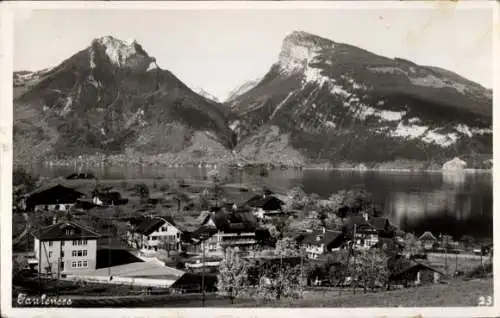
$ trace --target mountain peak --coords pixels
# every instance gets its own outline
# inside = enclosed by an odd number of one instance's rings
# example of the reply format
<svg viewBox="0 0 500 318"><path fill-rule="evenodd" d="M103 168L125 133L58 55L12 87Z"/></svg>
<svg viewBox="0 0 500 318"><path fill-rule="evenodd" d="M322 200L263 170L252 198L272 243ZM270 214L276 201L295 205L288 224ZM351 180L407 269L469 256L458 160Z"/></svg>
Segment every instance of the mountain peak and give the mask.
<svg viewBox="0 0 500 318"><path fill-rule="evenodd" d="M332 40L322 37L303 31L297 31L297 30L290 33L285 37L284 42L292 42L296 44L310 44L312 43L318 46L330 46L335 43Z"/></svg>
<svg viewBox="0 0 500 318"><path fill-rule="evenodd" d="M103 51L111 64L121 68L127 68L135 70L141 70L143 71L151 68L151 64L155 64L155 58L149 56L149 55L135 39L124 41L109 35L94 39L90 48L90 62L91 68L95 68L96 64L96 53L99 51Z"/></svg>
<svg viewBox="0 0 500 318"><path fill-rule="evenodd" d="M279 57L279 64L282 70L288 73L304 70L308 64L321 49L330 49L334 47L335 43L328 39L324 38L302 31L294 31L285 37Z"/></svg>

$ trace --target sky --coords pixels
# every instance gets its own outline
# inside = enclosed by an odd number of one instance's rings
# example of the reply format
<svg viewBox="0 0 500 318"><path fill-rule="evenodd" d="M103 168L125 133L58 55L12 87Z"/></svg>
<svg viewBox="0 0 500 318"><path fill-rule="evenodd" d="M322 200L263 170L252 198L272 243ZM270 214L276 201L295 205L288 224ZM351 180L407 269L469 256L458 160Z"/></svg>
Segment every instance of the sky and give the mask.
<svg viewBox="0 0 500 318"><path fill-rule="evenodd" d="M390 9L386 8L360 9L334 9L267 9L157 10L77 9L19 10L15 12L14 27L14 70L37 70L55 66L78 51L88 47L94 38L110 35L123 40L136 39L151 56L155 57L160 67L171 71L186 84L195 89L203 89L223 101L231 90L250 80L262 77L277 60L285 36L295 30L306 31L338 42L351 44L383 56L404 58L423 65L439 66L448 69L490 88L493 82L492 58L493 54L492 35L493 29L491 9Z"/></svg>

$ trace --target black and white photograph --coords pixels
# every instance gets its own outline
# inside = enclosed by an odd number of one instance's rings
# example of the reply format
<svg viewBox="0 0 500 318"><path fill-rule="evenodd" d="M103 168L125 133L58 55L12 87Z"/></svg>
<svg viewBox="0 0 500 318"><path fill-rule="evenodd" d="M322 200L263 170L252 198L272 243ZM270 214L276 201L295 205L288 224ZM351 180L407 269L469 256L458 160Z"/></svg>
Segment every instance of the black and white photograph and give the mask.
<svg viewBox="0 0 500 318"><path fill-rule="evenodd" d="M300 308L381 309L364 315L390 314L390 309L439 308L434 315L451 315L446 309L467 307L453 315L494 312L493 117L494 57L498 32L497 3L419 2L275 2L151 3L125 2L120 4L84 2L74 6L25 2L1 5L5 18L2 66L9 61L8 87L3 86L2 111L10 128L2 131L11 144L3 143L3 164L13 182L2 188L2 281L2 304L10 307L8 317L21 308L34 315L50 308L161 308L156 314L187 308L255 309L288 308L291 314Z"/></svg>

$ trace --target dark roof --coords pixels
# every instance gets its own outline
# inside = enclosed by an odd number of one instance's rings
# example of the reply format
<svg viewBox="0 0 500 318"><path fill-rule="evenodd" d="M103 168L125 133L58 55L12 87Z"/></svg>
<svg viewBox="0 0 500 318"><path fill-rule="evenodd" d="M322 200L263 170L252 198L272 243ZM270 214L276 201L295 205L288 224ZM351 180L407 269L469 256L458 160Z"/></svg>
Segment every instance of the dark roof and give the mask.
<svg viewBox="0 0 500 318"><path fill-rule="evenodd" d="M73 189L60 184L42 187L26 195L27 205L49 204L68 203L75 203L78 198L84 196L84 194Z"/></svg>
<svg viewBox="0 0 500 318"><path fill-rule="evenodd" d="M42 241L54 241L65 240L88 239L98 239L101 235L95 232L90 228L74 222L60 222L38 230L33 232L32 235ZM68 234L68 230L70 231Z"/></svg>
<svg viewBox="0 0 500 318"><path fill-rule="evenodd" d="M445 274L441 271L421 261L412 260L408 260L404 259L406 260L401 260L397 271L396 269L391 275L391 277L396 277L401 275L409 271L417 269L425 269L430 270L434 272L436 272L442 275L444 275Z"/></svg>
<svg viewBox="0 0 500 318"><path fill-rule="evenodd" d="M369 232L377 230L369 223L365 219L362 215L349 215L349 216L343 227L344 231L351 232L353 231L354 227L355 224L356 226L356 231L359 232Z"/></svg>
<svg viewBox="0 0 500 318"><path fill-rule="evenodd" d="M157 230L167 222L174 226L176 226L175 225L172 219L168 217L153 217L151 218L146 218L136 227L135 232L145 235L149 235Z"/></svg>
<svg viewBox="0 0 500 318"><path fill-rule="evenodd" d="M343 233L339 231L331 231L327 230L324 234L322 231L314 231L311 233L307 233L302 240L302 244L321 245L323 242L327 247L335 241L343 236Z"/></svg>
<svg viewBox="0 0 500 318"><path fill-rule="evenodd" d="M261 208L264 210L277 210L281 208L284 204L284 202L276 197L272 195L255 195L247 201L246 200L245 205L257 208Z"/></svg>
<svg viewBox="0 0 500 318"><path fill-rule="evenodd" d="M437 241L436 237L430 232L428 231L424 233L419 237L419 240L436 241Z"/></svg>
<svg viewBox="0 0 500 318"><path fill-rule="evenodd" d="M390 223L388 219L383 217L374 217L370 219L370 223L376 230L381 231L386 230L390 225Z"/></svg>
<svg viewBox="0 0 500 318"><path fill-rule="evenodd" d="M218 211L220 212L215 212L207 216L201 225L206 225L210 218L215 225L216 229L225 232L242 232L247 231L254 232L258 227L258 221L256 217L250 212L237 212L239 211L232 212Z"/></svg>

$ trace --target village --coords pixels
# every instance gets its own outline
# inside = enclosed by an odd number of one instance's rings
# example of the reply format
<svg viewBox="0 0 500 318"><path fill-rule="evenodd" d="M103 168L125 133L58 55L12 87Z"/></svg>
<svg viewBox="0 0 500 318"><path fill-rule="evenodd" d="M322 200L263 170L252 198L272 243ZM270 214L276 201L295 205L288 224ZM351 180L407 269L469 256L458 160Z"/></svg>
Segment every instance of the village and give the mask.
<svg viewBox="0 0 500 318"><path fill-rule="evenodd" d="M159 179L142 181L124 180L113 182L95 179L91 173L82 173L52 180L39 181L23 171L14 172L13 245L13 306L20 295L71 295L75 306L140 305L157 297L165 307L169 302L200 306L220 305L221 298L225 303L242 305L245 301L258 299L267 304L285 299L305 299L308 293L327 290L342 294L376 294L389 291L438 286L475 279L491 279L493 247L492 242L480 242L469 236L456 238L440 233L405 233L386 217L382 207L375 204L363 189L346 189L325 199L313 194L306 194L299 185L286 191L240 183L230 183L213 170L205 180L173 180Z"/></svg>

